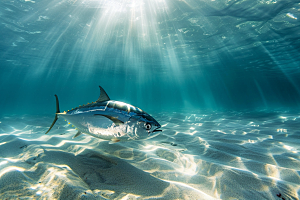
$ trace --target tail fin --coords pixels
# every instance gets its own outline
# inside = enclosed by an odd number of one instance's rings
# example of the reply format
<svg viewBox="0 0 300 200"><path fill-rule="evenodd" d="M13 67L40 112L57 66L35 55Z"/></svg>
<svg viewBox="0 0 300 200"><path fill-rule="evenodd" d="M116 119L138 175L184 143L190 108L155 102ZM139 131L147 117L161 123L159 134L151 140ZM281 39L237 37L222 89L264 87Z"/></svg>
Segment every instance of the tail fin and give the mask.
<svg viewBox="0 0 300 200"><path fill-rule="evenodd" d="M59 105L59 101L57 96L55 93L56 101L56 113L59 113L60 113ZM45 134L47 134L52 128L56 122L58 118L57 114L55 116L55 118L52 124L48 130Z"/></svg>

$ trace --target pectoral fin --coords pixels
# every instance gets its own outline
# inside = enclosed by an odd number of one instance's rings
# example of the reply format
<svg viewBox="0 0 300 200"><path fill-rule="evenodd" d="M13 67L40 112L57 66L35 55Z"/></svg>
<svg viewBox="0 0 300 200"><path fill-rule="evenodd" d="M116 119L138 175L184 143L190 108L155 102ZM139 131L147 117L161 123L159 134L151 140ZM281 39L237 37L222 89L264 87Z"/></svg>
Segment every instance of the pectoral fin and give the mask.
<svg viewBox="0 0 300 200"><path fill-rule="evenodd" d="M74 137L73 138L73 139L81 135L83 133L79 131L78 131Z"/></svg>
<svg viewBox="0 0 300 200"><path fill-rule="evenodd" d="M114 124L118 126L119 125L120 125L125 123L123 122L115 117L114 117L107 115L98 114L94 114L94 116L103 116L109 119L114 122Z"/></svg>

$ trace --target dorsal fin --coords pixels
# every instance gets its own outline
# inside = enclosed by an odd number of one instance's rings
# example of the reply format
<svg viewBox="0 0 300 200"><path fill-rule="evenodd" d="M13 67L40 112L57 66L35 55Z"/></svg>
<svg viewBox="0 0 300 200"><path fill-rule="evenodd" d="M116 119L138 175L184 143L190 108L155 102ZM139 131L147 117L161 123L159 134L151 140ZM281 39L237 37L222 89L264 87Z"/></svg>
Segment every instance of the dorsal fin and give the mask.
<svg viewBox="0 0 300 200"><path fill-rule="evenodd" d="M100 86L99 85L100 91L100 96L96 102L101 102L110 100L110 99L104 89Z"/></svg>

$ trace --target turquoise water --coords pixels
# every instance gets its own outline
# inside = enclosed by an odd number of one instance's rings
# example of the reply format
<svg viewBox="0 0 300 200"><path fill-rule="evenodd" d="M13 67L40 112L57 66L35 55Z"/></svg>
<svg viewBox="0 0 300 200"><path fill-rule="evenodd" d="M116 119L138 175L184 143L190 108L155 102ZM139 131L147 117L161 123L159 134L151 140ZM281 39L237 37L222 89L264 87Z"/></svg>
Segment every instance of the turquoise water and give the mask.
<svg viewBox="0 0 300 200"><path fill-rule="evenodd" d="M61 109L68 109L97 99L99 95L98 85L102 86L112 98L129 103L148 111L231 110L281 109L286 110L298 109L300 96L299 87L299 15L300 1L291 0L271 1L241 1L170 1L166 0L144 1L130 1L62 0L46 1L2 0L0 4L1 35L0 44L0 91L1 95L0 104L1 114L49 114L55 111L55 100L53 95L57 94L61 101Z"/></svg>
<svg viewBox="0 0 300 200"><path fill-rule="evenodd" d="M300 0L136 0L0 0L0 198L67 199L198 199L300 199L300 159L299 122L300 92ZM99 84L103 87L111 99L125 102L138 107L152 115L162 126L162 134L148 140L125 142L113 144L84 134L73 139L77 131L68 123L59 119L51 131L45 135L53 120L56 109L54 93L59 96L61 112L99 99Z"/></svg>

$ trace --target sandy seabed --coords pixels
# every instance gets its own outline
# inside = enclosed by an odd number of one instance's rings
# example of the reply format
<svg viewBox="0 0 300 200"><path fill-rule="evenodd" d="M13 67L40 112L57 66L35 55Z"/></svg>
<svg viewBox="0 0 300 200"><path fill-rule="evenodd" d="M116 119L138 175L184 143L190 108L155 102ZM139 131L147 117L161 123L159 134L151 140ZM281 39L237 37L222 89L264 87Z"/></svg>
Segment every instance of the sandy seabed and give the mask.
<svg viewBox="0 0 300 200"><path fill-rule="evenodd" d="M162 126L163 132L158 136L149 140L122 142L111 144L107 141L98 139L84 134L72 140L77 131L60 118L49 134L44 134L52 122L52 116L8 116L0 118L0 199L96 199L226 199L273 199L277 200L300 199L300 115L281 112L267 112L247 113L237 112L196 114L195 113L159 113L153 115Z"/></svg>

